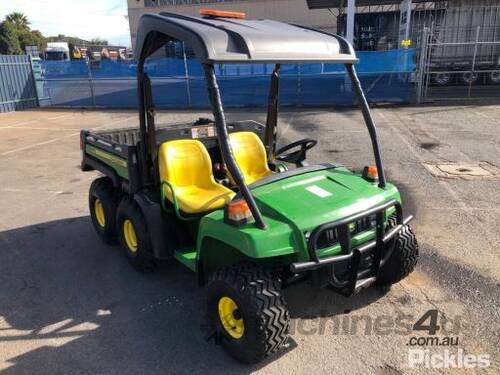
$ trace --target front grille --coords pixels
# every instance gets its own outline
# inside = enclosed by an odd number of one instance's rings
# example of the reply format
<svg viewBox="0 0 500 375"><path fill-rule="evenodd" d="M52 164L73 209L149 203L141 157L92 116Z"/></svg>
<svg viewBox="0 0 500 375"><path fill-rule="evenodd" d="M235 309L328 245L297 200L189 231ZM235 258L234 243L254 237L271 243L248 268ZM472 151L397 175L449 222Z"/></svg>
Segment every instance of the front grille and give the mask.
<svg viewBox="0 0 500 375"><path fill-rule="evenodd" d="M323 232L319 237L317 241L317 245L318 249L322 249L334 246L338 241L338 236L337 229L331 229Z"/></svg>
<svg viewBox="0 0 500 375"><path fill-rule="evenodd" d="M362 218L349 224L350 233L352 237L358 234L374 228L376 227L376 214L373 214ZM338 233L336 227L322 232L317 241L317 248L318 250L335 246L338 242Z"/></svg>

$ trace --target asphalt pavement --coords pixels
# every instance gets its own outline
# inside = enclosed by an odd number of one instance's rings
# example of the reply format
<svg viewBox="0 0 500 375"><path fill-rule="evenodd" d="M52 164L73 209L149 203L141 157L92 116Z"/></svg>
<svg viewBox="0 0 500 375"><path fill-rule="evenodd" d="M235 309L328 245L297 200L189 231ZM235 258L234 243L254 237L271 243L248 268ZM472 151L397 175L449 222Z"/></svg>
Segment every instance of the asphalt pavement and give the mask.
<svg viewBox="0 0 500 375"><path fill-rule="evenodd" d="M500 208L499 201L500 183L500 105L471 104L447 106L378 107L373 110L388 178L402 191L405 213L416 215L412 224L420 243L420 259L416 272L387 292L372 288L348 298L301 283L284 291L292 318L290 343L283 352L254 367L236 363L212 341L208 341L204 316L204 290L197 287L196 276L176 262L166 263L153 275L138 274L130 267L119 248L103 245L94 233L88 215L87 190L97 173L80 171L79 129L99 129L137 125L137 114L133 111L39 110L0 114L0 373L5 374L155 374L193 373L338 374L372 374L499 373L500 335ZM311 163L328 161L358 170L374 162L370 141L359 110L354 108L318 109L282 110L279 127L280 145L310 136L320 142L308 155ZM157 113L157 123L187 121L211 115L207 112L173 111ZM413 324L427 312L436 310L440 328L436 335L413 329ZM231 111L227 118L265 120L262 111ZM464 366L464 355L478 361L489 366ZM450 165L461 171L458 175L434 172ZM452 344L435 343L427 338L452 339ZM443 368L443 356L456 356L444 364L456 368ZM476 177L474 167L489 171Z"/></svg>

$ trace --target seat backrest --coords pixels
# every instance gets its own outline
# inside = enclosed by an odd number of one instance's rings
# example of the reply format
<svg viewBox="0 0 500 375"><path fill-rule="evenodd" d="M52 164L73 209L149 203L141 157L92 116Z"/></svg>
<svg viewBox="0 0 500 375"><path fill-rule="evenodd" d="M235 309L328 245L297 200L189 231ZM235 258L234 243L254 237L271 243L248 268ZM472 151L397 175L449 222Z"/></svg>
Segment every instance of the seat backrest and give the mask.
<svg viewBox="0 0 500 375"><path fill-rule="evenodd" d="M260 138L255 133L243 131L231 133L229 137L235 159L239 167L245 178L245 183L250 184L257 180L267 176L272 173L268 166L266 151L264 146Z"/></svg>
<svg viewBox="0 0 500 375"><path fill-rule="evenodd" d="M161 181L166 180L175 188L180 188L190 186L206 187L215 183L212 173L211 159L204 145L199 140L174 140L161 144L159 151L159 169Z"/></svg>

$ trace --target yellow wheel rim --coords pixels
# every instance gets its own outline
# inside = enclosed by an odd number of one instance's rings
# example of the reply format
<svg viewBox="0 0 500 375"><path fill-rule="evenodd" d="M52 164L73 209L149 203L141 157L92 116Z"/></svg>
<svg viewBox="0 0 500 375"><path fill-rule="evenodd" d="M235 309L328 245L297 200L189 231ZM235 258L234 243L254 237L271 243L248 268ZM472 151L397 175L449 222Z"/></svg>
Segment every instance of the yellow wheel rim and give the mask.
<svg viewBox="0 0 500 375"><path fill-rule="evenodd" d="M236 339L240 339L243 336L245 327L244 326L244 320L237 305L234 300L228 297L223 297L219 300L218 307L218 311L220 320L225 331L232 337Z"/></svg>
<svg viewBox="0 0 500 375"><path fill-rule="evenodd" d="M132 223L129 219L126 219L123 223L123 231L126 244L130 251L135 253L136 252L138 247L137 242L137 238L135 229Z"/></svg>
<svg viewBox="0 0 500 375"><path fill-rule="evenodd" d="M104 209L102 203L100 199L96 199L94 205L95 216L98 223L100 227L104 228L106 223L106 217L105 219Z"/></svg>

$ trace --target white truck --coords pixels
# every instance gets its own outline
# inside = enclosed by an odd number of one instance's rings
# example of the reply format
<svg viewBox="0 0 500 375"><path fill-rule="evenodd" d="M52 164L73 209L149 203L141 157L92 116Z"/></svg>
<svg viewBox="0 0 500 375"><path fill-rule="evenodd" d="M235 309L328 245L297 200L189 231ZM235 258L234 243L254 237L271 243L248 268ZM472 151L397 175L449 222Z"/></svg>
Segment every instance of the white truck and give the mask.
<svg viewBox="0 0 500 375"><path fill-rule="evenodd" d="M58 61L70 61L70 51L69 46L67 42L48 42L46 48L44 52L44 56L45 60Z"/></svg>

